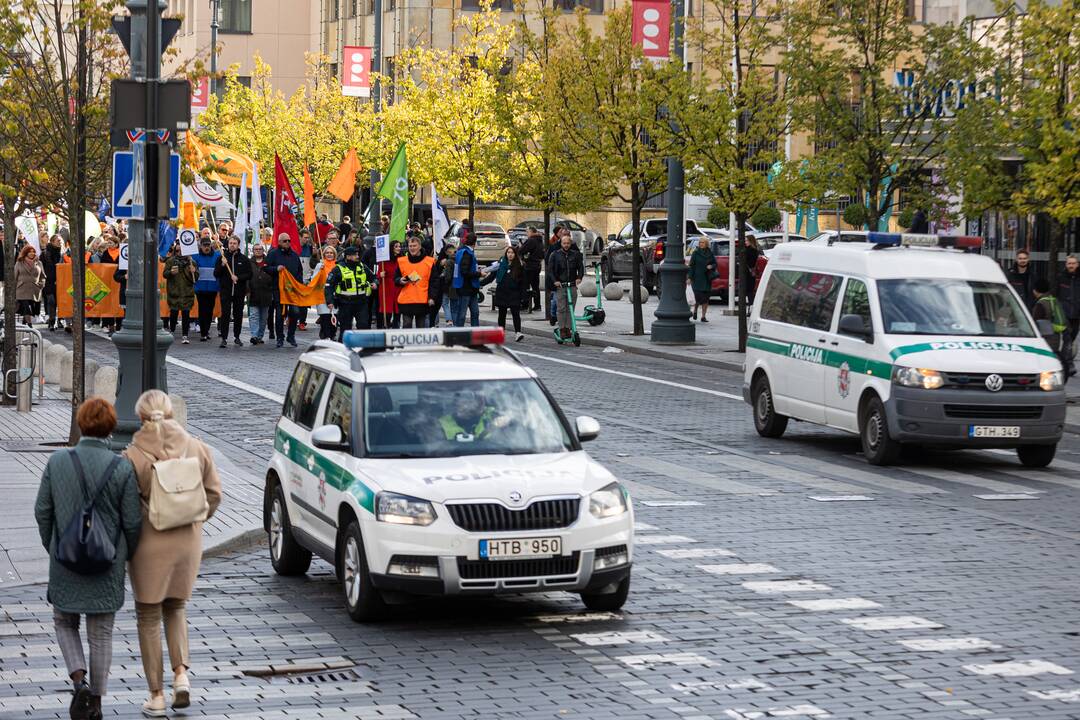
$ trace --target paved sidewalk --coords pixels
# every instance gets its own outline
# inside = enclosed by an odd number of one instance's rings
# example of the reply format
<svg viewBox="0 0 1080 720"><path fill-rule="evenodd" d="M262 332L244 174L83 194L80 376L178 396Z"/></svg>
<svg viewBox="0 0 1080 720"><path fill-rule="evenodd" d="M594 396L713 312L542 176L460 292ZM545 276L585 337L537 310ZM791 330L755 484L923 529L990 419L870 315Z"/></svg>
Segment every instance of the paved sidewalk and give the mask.
<svg viewBox="0 0 1080 720"><path fill-rule="evenodd" d="M47 385L44 401L39 402L35 391L33 410L29 413L17 413L13 406L0 406L0 495L4 502L4 521L0 528L0 590L17 584L45 582L48 574L48 555L40 543L33 510L41 475L51 453L65 447L70 423L70 397L53 385ZM224 499L217 513L204 527L204 552L213 553L261 532L262 481L261 468L230 451L230 446L219 438L192 429L193 434L208 443L213 451L223 486Z"/></svg>

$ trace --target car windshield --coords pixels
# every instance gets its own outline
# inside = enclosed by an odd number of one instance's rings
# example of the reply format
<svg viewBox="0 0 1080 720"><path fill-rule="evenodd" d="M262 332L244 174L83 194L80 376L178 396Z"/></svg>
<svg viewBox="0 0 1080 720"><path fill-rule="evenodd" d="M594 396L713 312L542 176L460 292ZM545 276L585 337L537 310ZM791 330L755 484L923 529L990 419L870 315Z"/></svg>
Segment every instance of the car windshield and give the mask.
<svg viewBox="0 0 1080 720"><path fill-rule="evenodd" d="M480 223L476 225L475 232L478 234L482 233L495 234L503 234L504 230L501 226L494 224L486 224Z"/></svg>
<svg viewBox="0 0 1080 720"><path fill-rule="evenodd" d="M714 256L729 257L730 243L726 240L718 240L710 238L709 246L711 251ZM685 253L688 257L698 246L700 237L688 239Z"/></svg>
<svg viewBox="0 0 1080 720"><path fill-rule="evenodd" d="M947 335L1001 337L1035 337L1033 330L1014 294L1006 284L995 282L935 279L909 279L879 280L877 284L880 307L886 333L913 335Z"/></svg>
<svg viewBox="0 0 1080 720"><path fill-rule="evenodd" d="M572 449L570 437L551 402L534 379L369 384L365 389L364 429L367 452L370 457L418 458L451 457L485 454L527 454L563 452Z"/></svg>

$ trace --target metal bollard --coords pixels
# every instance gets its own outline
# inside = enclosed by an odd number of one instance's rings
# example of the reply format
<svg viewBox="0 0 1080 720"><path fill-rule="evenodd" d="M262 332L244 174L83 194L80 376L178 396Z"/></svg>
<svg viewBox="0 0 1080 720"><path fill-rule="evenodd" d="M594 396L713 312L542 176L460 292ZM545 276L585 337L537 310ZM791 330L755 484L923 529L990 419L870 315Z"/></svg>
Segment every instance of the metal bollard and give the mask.
<svg viewBox="0 0 1080 720"><path fill-rule="evenodd" d="M16 410L23 413L32 411L32 394L34 386L32 379L35 373L35 353L36 347L31 337L19 341L17 345L17 365L18 371L16 377Z"/></svg>

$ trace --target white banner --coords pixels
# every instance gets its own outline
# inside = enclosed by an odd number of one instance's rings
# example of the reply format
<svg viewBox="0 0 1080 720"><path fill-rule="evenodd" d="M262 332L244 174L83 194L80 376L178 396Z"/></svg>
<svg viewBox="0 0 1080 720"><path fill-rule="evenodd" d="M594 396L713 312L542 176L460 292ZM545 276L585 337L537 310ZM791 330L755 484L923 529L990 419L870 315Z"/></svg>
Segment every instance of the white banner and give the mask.
<svg viewBox="0 0 1080 720"><path fill-rule="evenodd" d="M445 207L442 203L437 194L434 183L431 183L431 190L432 225L434 253L437 255L441 250L444 244L444 240L450 229L450 225L447 213Z"/></svg>
<svg viewBox="0 0 1080 720"><path fill-rule="evenodd" d="M247 240L246 236L248 228L248 212L247 195L248 191L247 174L243 172L240 185L238 189L239 193L237 208L236 207L233 232L240 240L240 251L247 255ZM257 237L254 241L258 241Z"/></svg>
<svg viewBox="0 0 1080 720"><path fill-rule="evenodd" d="M376 253L376 262L388 262L390 258L389 238L391 237L387 234L385 235L379 235L374 238Z"/></svg>
<svg viewBox="0 0 1080 720"><path fill-rule="evenodd" d="M184 256L191 256L198 253L198 235L195 229L184 228L179 231L177 238L181 248L181 254Z"/></svg>
<svg viewBox="0 0 1080 720"><path fill-rule="evenodd" d="M129 266L129 243L121 243L119 250L118 270L123 271L127 271Z"/></svg>
<svg viewBox="0 0 1080 720"><path fill-rule="evenodd" d="M42 254L38 236L38 225L36 219L31 215L24 215L15 219L15 225L19 232L25 239L27 243L34 247L38 255Z"/></svg>

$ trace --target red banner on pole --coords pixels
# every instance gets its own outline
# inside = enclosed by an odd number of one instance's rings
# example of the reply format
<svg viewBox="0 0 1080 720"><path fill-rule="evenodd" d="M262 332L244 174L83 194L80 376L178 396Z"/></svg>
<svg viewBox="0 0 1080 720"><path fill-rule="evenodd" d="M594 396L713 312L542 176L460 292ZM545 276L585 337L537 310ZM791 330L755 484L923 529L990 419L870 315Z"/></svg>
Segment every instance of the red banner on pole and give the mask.
<svg viewBox="0 0 1080 720"><path fill-rule="evenodd" d="M665 61L670 58L671 4L667 0L632 0L632 41L634 45L642 48L645 57L654 61Z"/></svg>
<svg viewBox="0 0 1080 720"><path fill-rule="evenodd" d="M209 77L201 77L191 84L191 109L192 113L205 111L208 107L210 88Z"/></svg>
<svg viewBox="0 0 1080 720"><path fill-rule="evenodd" d="M371 85L372 48L361 46L343 46L342 55L344 61L342 65L342 91L344 96L359 97L369 97Z"/></svg>
<svg viewBox="0 0 1080 720"><path fill-rule="evenodd" d="M274 240L275 246L281 234L287 234L291 241L292 248L298 255L301 251L301 247L296 219L293 210L298 205L296 198L279 157L275 153L275 184L273 220L274 226Z"/></svg>

